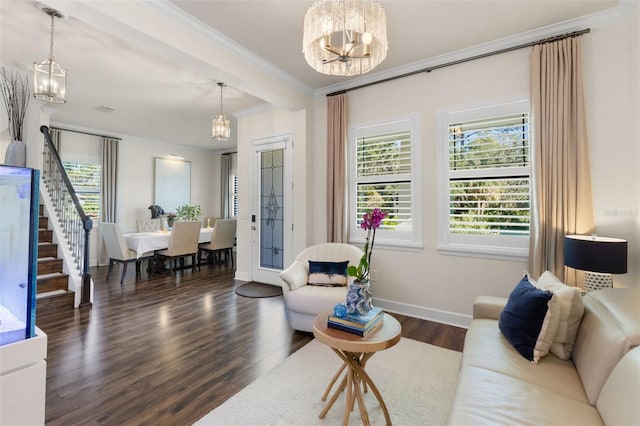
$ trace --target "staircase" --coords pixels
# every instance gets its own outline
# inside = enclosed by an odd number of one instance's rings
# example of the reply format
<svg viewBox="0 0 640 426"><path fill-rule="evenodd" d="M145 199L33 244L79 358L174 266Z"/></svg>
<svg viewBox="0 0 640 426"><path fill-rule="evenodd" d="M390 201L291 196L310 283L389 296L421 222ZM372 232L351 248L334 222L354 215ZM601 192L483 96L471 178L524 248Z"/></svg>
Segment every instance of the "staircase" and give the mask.
<svg viewBox="0 0 640 426"><path fill-rule="evenodd" d="M38 247L37 280L36 315L43 313L65 309L73 310L74 304L74 293L68 290L68 274L63 272L63 260L57 257L58 245L53 242L53 231L49 229L49 219L43 213L43 206L40 204L38 231Z"/></svg>

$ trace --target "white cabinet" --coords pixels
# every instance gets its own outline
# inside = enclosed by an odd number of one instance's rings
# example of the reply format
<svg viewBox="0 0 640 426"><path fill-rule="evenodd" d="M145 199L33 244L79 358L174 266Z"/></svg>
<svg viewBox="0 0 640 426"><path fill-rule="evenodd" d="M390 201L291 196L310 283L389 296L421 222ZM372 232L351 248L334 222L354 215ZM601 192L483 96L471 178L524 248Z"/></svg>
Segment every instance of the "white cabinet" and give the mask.
<svg viewBox="0 0 640 426"><path fill-rule="evenodd" d="M36 327L36 336L28 339L0 346L0 425L19 425L23 426L43 425L45 420L46 374L47 335Z"/></svg>

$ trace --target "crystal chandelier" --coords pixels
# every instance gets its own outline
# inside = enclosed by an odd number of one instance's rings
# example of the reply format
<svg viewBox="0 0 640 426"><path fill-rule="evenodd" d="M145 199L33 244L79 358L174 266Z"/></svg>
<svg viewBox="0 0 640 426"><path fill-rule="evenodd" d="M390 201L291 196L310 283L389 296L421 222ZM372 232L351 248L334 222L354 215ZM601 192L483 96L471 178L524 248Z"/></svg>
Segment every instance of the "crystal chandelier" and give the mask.
<svg viewBox="0 0 640 426"><path fill-rule="evenodd" d="M377 0L317 0L309 9L304 17L303 51L306 60L311 67L322 74L349 76L367 73L373 69L385 59L388 46L386 24L386 13Z"/></svg>
<svg viewBox="0 0 640 426"><path fill-rule="evenodd" d="M223 89L226 85L221 82L216 83L220 88L220 114L216 116L213 120L212 126L212 130L213 138L219 141L227 141L230 137L230 121L224 116L223 111L223 97L222 95Z"/></svg>
<svg viewBox="0 0 640 426"><path fill-rule="evenodd" d="M54 61L53 53L54 33L54 19L64 16L55 9L47 8L42 8L43 12L51 17L50 42L50 48L49 57L39 64L34 63L34 74L33 78L34 84L34 97L52 103L66 103L66 70Z"/></svg>

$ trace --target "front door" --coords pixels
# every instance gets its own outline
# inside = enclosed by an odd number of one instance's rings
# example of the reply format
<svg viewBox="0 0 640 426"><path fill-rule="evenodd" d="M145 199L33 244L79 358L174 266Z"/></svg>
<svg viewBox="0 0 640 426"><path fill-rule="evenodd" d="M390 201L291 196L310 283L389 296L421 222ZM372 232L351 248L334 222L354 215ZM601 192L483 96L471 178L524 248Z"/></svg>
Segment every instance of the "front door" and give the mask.
<svg viewBox="0 0 640 426"><path fill-rule="evenodd" d="M256 140L253 141L252 170L252 213L251 218L252 240L252 280L275 285L280 285L279 273L292 262L292 252L293 228L292 219L292 169L291 165L292 151L292 135L286 135Z"/></svg>

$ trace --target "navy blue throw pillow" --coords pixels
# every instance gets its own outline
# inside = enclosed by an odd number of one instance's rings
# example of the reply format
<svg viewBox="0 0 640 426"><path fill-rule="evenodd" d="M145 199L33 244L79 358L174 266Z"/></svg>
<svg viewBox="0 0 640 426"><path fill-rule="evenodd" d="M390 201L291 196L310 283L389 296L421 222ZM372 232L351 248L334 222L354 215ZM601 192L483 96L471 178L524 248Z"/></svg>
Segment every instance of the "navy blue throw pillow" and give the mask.
<svg viewBox="0 0 640 426"><path fill-rule="evenodd" d="M507 303L500 316L499 327L504 336L521 355L532 362L537 363L541 357L547 354L556 332L558 324L558 308L554 294L550 291L540 289L531 284L526 275L517 285L509 296Z"/></svg>
<svg viewBox="0 0 640 426"><path fill-rule="evenodd" d="M312 285L332 287L339 287L347 285L347 269L349 261L337 262L313 261L309 260L309 271L307 284Z"/></svg>

